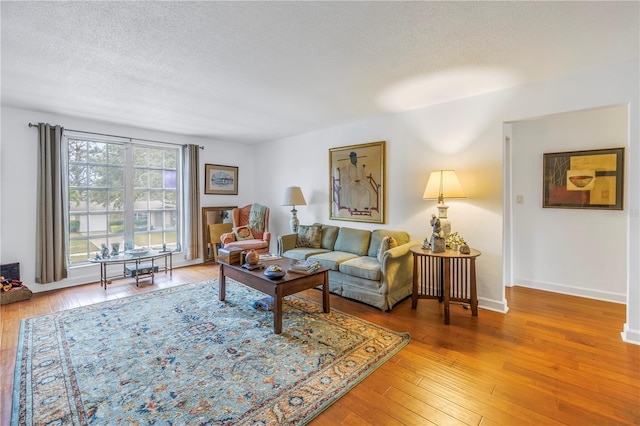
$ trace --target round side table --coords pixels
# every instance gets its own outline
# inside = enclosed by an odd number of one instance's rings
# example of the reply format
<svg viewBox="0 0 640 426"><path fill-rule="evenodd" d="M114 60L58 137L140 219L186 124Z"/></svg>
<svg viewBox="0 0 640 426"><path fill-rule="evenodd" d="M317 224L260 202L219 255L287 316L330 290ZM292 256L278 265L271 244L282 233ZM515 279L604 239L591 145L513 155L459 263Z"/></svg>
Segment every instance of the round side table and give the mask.
<svg viewBox="0 0 640 426"><path fill-rule="evenodd" d="M438 299L444 305L444 324L450 324L450 302L469 303L473 317L478 315L477 305L476 275L475 260L482 252L472 248L470 254L462 254L456 250L448 249L441 253L434 253L429 249L425 249L420 246L411 247L414 259L412 303L412 308L416 309L418 299Z"/></svg>

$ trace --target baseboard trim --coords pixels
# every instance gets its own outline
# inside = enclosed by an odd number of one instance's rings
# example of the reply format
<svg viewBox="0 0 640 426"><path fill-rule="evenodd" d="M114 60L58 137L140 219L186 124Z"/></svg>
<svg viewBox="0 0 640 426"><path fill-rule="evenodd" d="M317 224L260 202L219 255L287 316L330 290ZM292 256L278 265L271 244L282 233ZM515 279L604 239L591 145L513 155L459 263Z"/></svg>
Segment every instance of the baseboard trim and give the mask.
<svg viewBox="0 0 640 426"><path fill-rule="evenodd" d="M482 298L478 297L478 306L479 308L498 312L503 313L507 313L509 309L507 305L507 301L505 300L500 301L496 300Z"/></svg>
<svg viewBox="0 0 640 426"><path fill-rule="evenodd" d="M628 325L629 324L625 323L623 328L623 332L621 332L621 336L623 341L627 343L638 345L640 345L640 330L631 330Z"/></svg>
<svg viewBox="0 0 640 426"><path fill-rule="evenodd" d="M627 300L626 295L598 290L588 289L570 286L562 284L522 279L514 279L515 286L519 286L529 288L553 292L575 296L582 297L621 304L626 304Z"/></svg>

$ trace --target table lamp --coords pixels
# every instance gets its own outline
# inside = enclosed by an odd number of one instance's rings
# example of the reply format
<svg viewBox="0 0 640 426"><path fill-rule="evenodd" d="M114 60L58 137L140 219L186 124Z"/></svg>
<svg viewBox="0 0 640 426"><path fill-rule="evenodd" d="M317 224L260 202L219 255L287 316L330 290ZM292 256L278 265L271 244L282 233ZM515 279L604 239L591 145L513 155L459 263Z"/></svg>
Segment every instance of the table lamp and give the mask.
<svg viewBox="0 0 640 426"><path fill-rule="evenodd" d="M281 205L286 206L293 206L291 212L292 214L290 222L290 228L292 233L297 233L299 222L297 215L297 211L295 208L296 205L306 205L306 202L300 187L288 187L285 189L285 193L281 203Z"/></svg>
<svg viewBox="0 0 640 426"><path fill-rule="evenodd" d="M438 170L431 173L424 192L423 199L438 199L438 216L441 226L446 238L451 232L451 224L447 217L447 212L448 206L444 203L445 198L464 198L466 197L454 170Z"/></svg>

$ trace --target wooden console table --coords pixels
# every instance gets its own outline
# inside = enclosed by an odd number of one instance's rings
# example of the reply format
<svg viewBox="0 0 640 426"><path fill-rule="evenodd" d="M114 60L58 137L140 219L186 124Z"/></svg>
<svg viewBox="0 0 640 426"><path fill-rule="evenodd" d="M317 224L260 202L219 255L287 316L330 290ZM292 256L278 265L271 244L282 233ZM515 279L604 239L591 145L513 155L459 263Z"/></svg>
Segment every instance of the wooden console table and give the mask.
<svg viewBox="0 0 640 426"><path fill-rule="evenodd" d="M462 254L455 250L448 249L442 253L434 253L429 249L425 249L419 246L411 247L414 259L412 302L412 308L416 309L418 299L438 299L444 305L444 324L450 324L450 302L469 303L473 317L478 315L477 308L478 304L477 299L475 259L482 253L472 248L470 254Z"/></svg>
<svg viewBox="0 0 640 426"><path fill-rule="evenodd" d="M167 272L172 276L172 251L159 251L151 250L146 253L138 255L134 254L123 254L100 259L89 259L90 262L100 264L100 285L106 290L108 284L110 284L112 279L119 279L129 277L135 277L137 287L140 279L139 278L145 276L151 276L151 281L154 285L155 268L158 267L158 272L162 271ZM109 276L107 272L107 266L121 264L124 272L115 275ZM151 262L150 268L148 272L141 271L141 264ZM156 265L156 260L164 258L164 266ZM134 267L133 271L127 269L127 264Z"/></svg>

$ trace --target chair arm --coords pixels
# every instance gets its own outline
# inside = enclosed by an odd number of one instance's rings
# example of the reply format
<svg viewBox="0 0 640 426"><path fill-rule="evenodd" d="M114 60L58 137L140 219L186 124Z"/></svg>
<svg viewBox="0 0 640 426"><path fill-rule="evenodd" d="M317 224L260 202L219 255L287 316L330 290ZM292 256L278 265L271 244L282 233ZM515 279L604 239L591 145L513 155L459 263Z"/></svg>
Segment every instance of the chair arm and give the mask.
<svg viewBox="0 0 640 426"><path fill-rule="evenodd" d="M262 238L265 242L269 243L271 238L271 233L268 231L267 231L263 233L263 238Z"/></svg>
<svg viewBox="0 0 640 426"><path fill-rule="evenodd" d="M277 243L278 255L282 256L284 252L295 248L297 240L297 234L295 233L289 234L281 235L277 237Z"/></svg>
<svg viewBox="0 0 640 426"><path fill-rule="evenodd" d="M384 266L386 256L392 259L399 259L404 257L408 255L412 256L410 248L416 245L420 245L420 243L415 241L411 241L401 245L387 250L383 255L382 260Z"/></svg>
<svg viewBox="0 0 640 426"><path fill-rule="evenodd" d="M382 281L381 291L390 292L396 286L413 282L413 256L410 248L421 243L414 241L410 242L388 250L383 254L381 263Z"/></svg>
<svg viewBox="0 0 640 426"><path fill-rule="evenodd" d="M228 243L230 243L236 241L235 235L232 231L231 233L226 233L222 234L220 238L223 245L223 246Z"/></svg>

